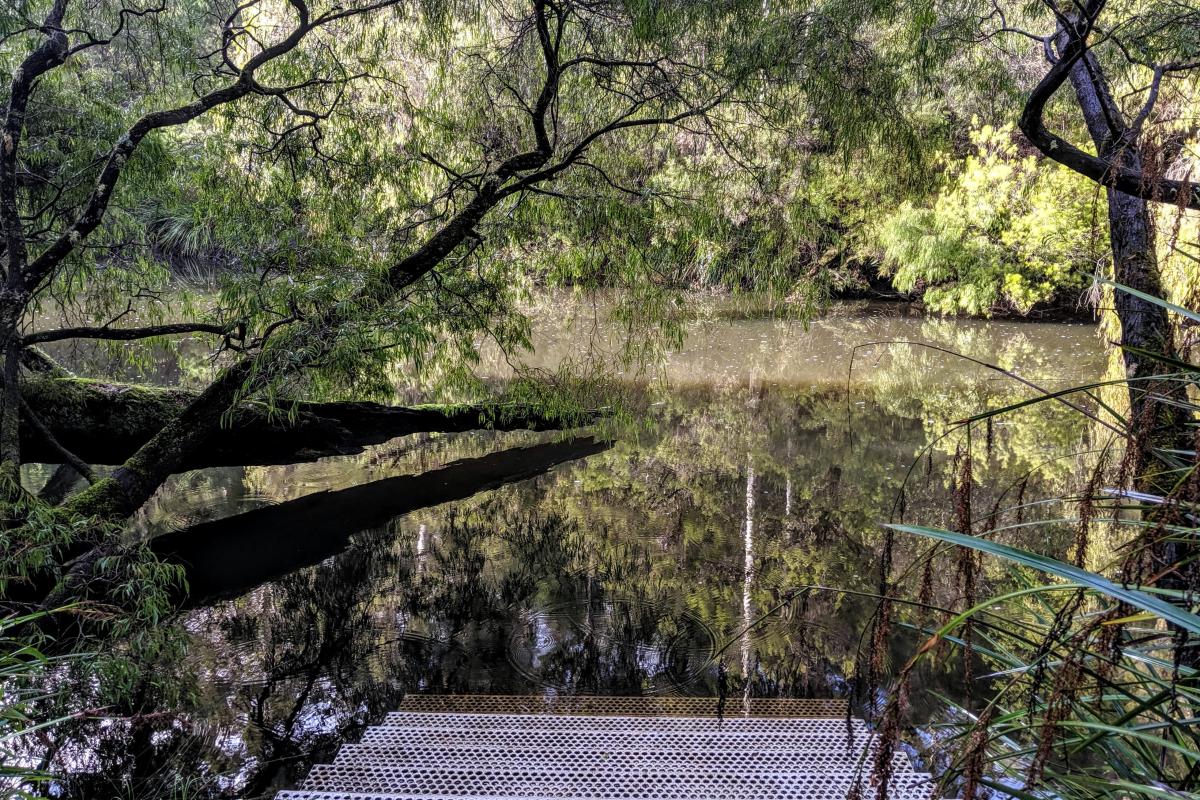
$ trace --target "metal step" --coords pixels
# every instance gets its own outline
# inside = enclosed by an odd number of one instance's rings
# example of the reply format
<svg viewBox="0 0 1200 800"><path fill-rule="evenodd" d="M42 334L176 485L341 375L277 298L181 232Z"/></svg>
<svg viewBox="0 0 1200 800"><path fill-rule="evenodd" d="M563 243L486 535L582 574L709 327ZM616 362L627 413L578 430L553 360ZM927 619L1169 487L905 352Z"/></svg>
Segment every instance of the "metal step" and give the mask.
<svg viewBox="0 0 1200 800"><path fill-rule="evenodd" d="M761 715L716 714L713 698L484 697L419 695L406 698L399 711L388 714L383 724L367 729L360 744L344 746L332 764L314 766L302 789L280 793L275 800L704 800L842 800L857 787L865 797L874 793L868 783L877 750L874 736L862 720L847 720L844 701L756 700L744 705ZM933 800L936 791L928 774L915 772L904 754L894 754L891 800Z"/></svg>
<svg viewBox="0 0 1200 800"><path fill-rule="evenodd" d="M383 793L368 793L336 791L292 790L278 793L275 800L514 800L509 796L486 795L439 796ZM932 794L924 788L889 792L890 800L932 800ZM524 797L520 800L558 800L558 798L534 797ZM864 796L871 796L871 789L864 785ZM810 795L817 800L821 800L825 795ZM836 799L843 800L844 794ZM694 800L704 800L698 797Z"/></svg>
<svg viewBox="0 0 1200 800"><path fill-rule="evenodd" d="M714 773L682 776L669 770L649 769L636 773L586 766L564 771L542 769L536 765L518 769L444 769L436 767L410 767L379 765L315 765L304 787L308 790L452 797L552 798L558 800L578 798L637 798L647 800L842 800L861 778L853 773L798 772L770 773L760 772L749 762L737 773ZM908 773L894 776L892 798L933 797L929 775Z"/></svg>
<svg viewBox="0 0 1200 800"><path fill-rule="evenodd" d="M360 743L388 747L418 746L532 749L551 749L557 747L594 751L653 751L703 748L713 751L770 751L810 749L818 747L842 751L867 745L871 738L865 733L851 741L848 737L828 732L806 731L745 733L722 731L668 731L576 730L572 731L507 729L477 731L464 728L415 728L395 726L380 726L366 730Z"/></svg>
<svg viewBox="0 0 1200 800"><path fill-rule="evenodd" d="M616 716L463 714L453 713L437 714L400 711L386 714L384 726L443 730L458 729L477 731L488 730L590 731L709 733L765 733L802 732L816 736L847 736L851 730L857 736L866 734L868 729L862 721L839 718L738 718Z"/></svg>
<svg viewBox="0 0 1200 800"><path fill-rule="evenodd" d="M848 703L840 699L785 698L728 698L722 708L716 697L671 697L667 696L623 697L560 695L433 695L408 694L401 703L400 711L481 714L510 714L618 716L716 717L721 709L720 717L731 718L739 716L764 717L843 717L847 715Z"/></svg>
<svg viewBox="0 0 1200 800"><path fill-rule="evenodd" d="M275 795L275 800L514 800L511 795L485 794L440 795L416 794L397 794L374 792L320 792L308 789L297 789L290 792L282 792ZM919 788L917 789L895 789L888 793L889 800L935 800L929 789ZM814 800L846 800L846 789L837 789L830 793L801 794L797 798L810 798ZM539 795L522 795L520 800L563 800ZM689 800L717 800L704 795L695 795ZM864 781L863 796L872 796L870 787ZM606 795L582 795L589 800L596 797L608 799Z"/></svg>
<svg viewBox="0 0 1200 800"><path fill-rule="evenodd" d="M672 771L677 774L718 771L725 773L743 770L750 764L755 770L775 773L793 771L816 772L851 772L859 768L869 772L873 763L873 753L864 754L860 748L850 752L816 747L800 751L763 751L715 752L707 749L639 751L584 751L568 748L545 748L536 750L420 747L386 747L367 745L344 745L335 759L334 765L387 764L401 766L435 765L445 769L495 768L514 769L536 764L539 769L574 770L584 766L626 771L653 768ZM911 762L902 752L893 755L893 767L896 772L913 772Z"/></svg>

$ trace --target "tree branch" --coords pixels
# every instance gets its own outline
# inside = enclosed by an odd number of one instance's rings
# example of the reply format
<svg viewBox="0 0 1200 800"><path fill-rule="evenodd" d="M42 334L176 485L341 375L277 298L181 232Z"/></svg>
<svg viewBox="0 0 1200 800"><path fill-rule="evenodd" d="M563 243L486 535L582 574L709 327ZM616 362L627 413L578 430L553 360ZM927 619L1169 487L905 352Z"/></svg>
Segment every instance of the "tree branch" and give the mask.
<svg viewBox="0 0 1200 800"><path fill-rule="evenodd" d="M560 159L551 161L558 146L555 111L560 101L560 48L568 18L567 4L536 0L532 20L524 30L536 30L536 46L545 68L543 80L529 117L534 146L507 159L479 180L472 196L436 231L410 253L392 263L350 297L300 321L256 358L244 358L224 369L208 387L114 472L112 478L75 497L70 506L78 512L125 516L137 509L164 481L216 437L242 399L251 397L280 379L320 364L346 326L356 325L385 306L403 300L405 290L442 265L450 254L464 243L479 241L477 227L488 213L508 198L553 179L578 161L599 138L626 129L670 125L705 114L728 100L731 91L705 91L709 101L688 103L682 90L660 74L645 76L636 98L624 109L578 138ZM612 98L631 96L619 88L607 87ZM690 70L672 79L680 82L695 76ZM579 39L591 47L594 43L586 34ZM572 9L589 9L583 2Z"/></svg>
<svg viewBox="0 0 1200 800"><path fill-rule="evenodd" d="M1065 41L1060 49L1058 60L1030 93L1019 121L1021 130L1033 145L1046 156L1100 184L1135 197L1172 204L1200 211L1200 187L1185 181L1150 177L1139 171L1128 170L1121 166L1119 151L1110 159L1090 154L1049 131L1045 126L1044 115L1047 103L1068 79L1072 70L1088 56L1092 47L1087 41L1096 18L1104 6L1103 0L1090 0L1079 24L1065 24L1061 26Z"/></svg>
<svg viewBox="0 0 1200 800"><path fill-rule="evenodd" d="M35 82L43 75L65 61L68 47L68 38L61 28L69 0L56 0L40 28L46 37L20 64L13 72L9 90L9 99L0 136L0 227L3 231L8 263L7 282L10 288L17 285L27 258L27 248L17 195L18 184L17 167L20 142L25 129L25 117Z"/></svg>
<svg viewBox="0 0 1200 800"><path fill-rule="evenodd" d="M156 130L185 124L217 107L256 93L258 89L253 76L259 68L292 52L306 36L319 26L395 4L398 0L383 0L360 7L330 12L311 22L307 5L301 0L290 0L289 4L297 14L298 23L289 35L273 45L264 47L239 68L233 67L237 75L236 80L219 89L206 93L191 103L174 108L148 113L133 123L111 148L90 195L75 219L27 268L22 276L26 291L34 291L77 246L99 226L126 164L145 137ZM237 12L226 21L226 50L233 40L232 23Z"/></svg>
<svg viewBox="0 0 1200 800"><path fill-rule="evenodd" d="M135 328L120 329L105 327L77 327L35 332L24 336L21 343L25 345L73 339L135 340L140 339L189 333L206 333L227 336L245 328L241 323L220 325L201 323L177 323Z"/></svg>
<svg viewBox="0 0 1200 800"><path fill-rule="evenodd" d="M83 476L89 483L95 483L96 477L90 465L85 462L61 444L42 420L34 411L24 397L21 398L21 406L26 419L49 446L62 457L62 462L71 466L78 474Z"/></svg>

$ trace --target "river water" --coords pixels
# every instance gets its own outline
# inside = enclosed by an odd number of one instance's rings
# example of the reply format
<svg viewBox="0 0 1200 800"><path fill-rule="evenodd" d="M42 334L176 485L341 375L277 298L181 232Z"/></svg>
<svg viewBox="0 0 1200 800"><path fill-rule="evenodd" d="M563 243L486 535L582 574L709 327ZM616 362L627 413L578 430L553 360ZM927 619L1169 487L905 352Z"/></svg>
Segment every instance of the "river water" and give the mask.
<svg viewBox="0 0 1200 800"><path fill-rule="evenodd" d="M1002 374L934 347L995 364L1051 389L1096 378L1103 370L1103 347L1091 325L929 320L895 307L845 306L812 323L719 313L688 324L684 346L648 375L642 423L621 429L608 447L534 477L468 498L422 509L425 494L396 479L441 468L472 470L452 462L533 446L501 457L503 470L566 458L577 445L553 433L478 433L405 437L356 456L293 466L206 470L172 479L140 523L147 531L201 533L220 557L193 565L193 597L182 619L189 639L178 673L187 676L185 694L137 723L80 724L59 758L77 777L55 788L62 795L99 797L132 792L164 797L183 780L191 797L262 796L298 783L312 762L325 760L412 692L462 693L727 694L732 709L745 696L840 696L848 690L875 605L884 537L879 522L896 519L951 525L949 464L962 435L940 438L952 420L1032 394ZM989 509L1001 490L1032 474L1022 492L1047 497L1071 487L1086 432L1077 417L1044 403L1000 419L989 435L976 432L976 509ZM546 310L534 331L533 365L550 369L596 345L587 325ZM913 713L926 721L942 713L929 688L956 698L963 692L955 661L918 675ZM903 537L896 542L895 569L903 573L927 545ZM948 569L933 586L939 604L954 605L958 591ZM900 629L890 647L894 660L911 651L918 633ZM492 354L480 370L502 380L508 366Z"/></svg>

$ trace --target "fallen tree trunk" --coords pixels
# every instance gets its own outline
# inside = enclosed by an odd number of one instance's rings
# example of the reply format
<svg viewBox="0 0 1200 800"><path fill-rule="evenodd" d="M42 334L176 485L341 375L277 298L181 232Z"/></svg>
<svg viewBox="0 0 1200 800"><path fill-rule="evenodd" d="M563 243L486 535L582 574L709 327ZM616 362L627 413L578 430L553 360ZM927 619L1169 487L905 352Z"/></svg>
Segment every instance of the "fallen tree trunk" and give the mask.
<svg viewBox="0 0 1200 800"><path fill-rule="evenodd" d="M362 453L365 447L416 432L457 432L487 428L499 430L549 430L594 422L594 417L566 421L553 419L527 407L511 405L440 405L396 407L366 402L322 403L301 402L274 412L262 403L244 404L189 457L180 471L210 467L272 465L312 461L322 457ZM121 464L196 398L195 393L183 390L103 382L55 375L27 377L22 386L25 401L59 444L89 464ZM62 453L32 425L22 425L21 453L25 462L62 463Z"/></svg>

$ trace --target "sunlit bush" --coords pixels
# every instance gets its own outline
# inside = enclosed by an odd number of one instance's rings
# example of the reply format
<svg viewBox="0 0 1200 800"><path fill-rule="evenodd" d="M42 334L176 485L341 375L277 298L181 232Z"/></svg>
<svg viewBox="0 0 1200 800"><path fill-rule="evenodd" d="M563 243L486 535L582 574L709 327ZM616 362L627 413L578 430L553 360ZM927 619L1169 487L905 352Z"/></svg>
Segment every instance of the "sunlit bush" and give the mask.
<svg viewBox="0 0 1200 800"><path fill-rule="evenodd" d="M1027 313L1040 305L1072 303L1107 250L1107 237L1102 225L1095 225L1095 187L1070 172L1019 150L1013 128L983 125L971 134L972 155L946 166L945 187L928 207L906 202L882 221L876 235L884 272L892 275L896 289L907 292L924 290L924 301L934 310L944 313L990 314L1000 310Z"/></svg>

